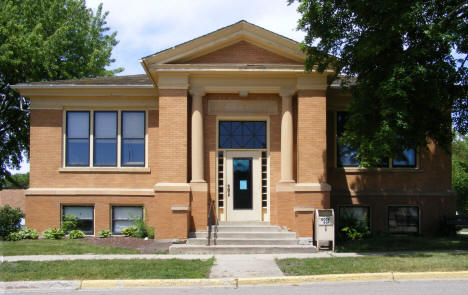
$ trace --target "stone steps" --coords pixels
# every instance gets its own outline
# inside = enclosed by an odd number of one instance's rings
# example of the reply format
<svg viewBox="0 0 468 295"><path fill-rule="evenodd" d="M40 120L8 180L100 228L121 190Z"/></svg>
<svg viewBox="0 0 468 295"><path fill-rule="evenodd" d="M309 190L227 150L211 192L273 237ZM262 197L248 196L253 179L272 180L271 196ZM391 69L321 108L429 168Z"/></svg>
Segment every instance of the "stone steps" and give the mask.
<svg viewBox="0 0 468 295"><path fill-rule="evenodd" d="M298 243L297 239L227 239L221 238L223 239L217 238L216 240L212 238L210 244L213 245L297 245ZM187 240L187 245L207 245L207 238L192 238Z"/></svg>
<svg viewBox="0 0 468 295"><path fill-rule="evenodd" d="M270 225L266 222L221 222L217 227L213 227L213 230L210 241L210 246L207 246L208 231L199 231L190 233L186 244L178 244L172 245L169 249L169 254L268 254L291 253L312 253L318 251L313 245L299 245L296 237L296 233L283 230L278 226L274 226Z"/></svg>
<svg viewBox="0 0 468 295"><path fill-rule="evenodd" d="M193 245L173 244L169 249L169 254L276 254L299 253L313 253L317 251L316 247L312 246L296 245L217 245L213 246Z"/></svg>

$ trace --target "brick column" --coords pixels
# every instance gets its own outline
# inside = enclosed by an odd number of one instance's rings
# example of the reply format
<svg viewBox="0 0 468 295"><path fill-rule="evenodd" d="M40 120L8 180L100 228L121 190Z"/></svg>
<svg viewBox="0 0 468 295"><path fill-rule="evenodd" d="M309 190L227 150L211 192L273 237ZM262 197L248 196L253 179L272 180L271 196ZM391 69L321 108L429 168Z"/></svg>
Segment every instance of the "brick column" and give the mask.
<svg viewBox="0 0 468 295"><path fill-rule="evenodd" d="M298 90L297 141L297 183L326 183L326 161L327 157L326 152L326 90Z"/></svg>

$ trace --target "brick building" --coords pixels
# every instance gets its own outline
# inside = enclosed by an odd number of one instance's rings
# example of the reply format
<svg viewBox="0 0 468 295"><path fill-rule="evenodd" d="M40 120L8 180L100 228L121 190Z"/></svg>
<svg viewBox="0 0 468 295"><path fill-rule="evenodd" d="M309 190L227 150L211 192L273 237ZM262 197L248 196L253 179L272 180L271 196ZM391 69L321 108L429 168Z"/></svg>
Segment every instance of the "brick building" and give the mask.
<svg viewBox="0 0 468 295"><path fill-rule="evenodd" d="M19 84L13 87L31 101L31 130L30 187L26 193L27 225L41 231L50 227L59 227L63 216L68 213L79 216L81 227L90 235L107 228L118 234L132 222L130 217L141 216L151 226L155 226L156 238L187 238L189 232L205 230L211 201L215 204L214 211L220 221L263 221L286 228L304 238L313 236L314 210L321 208L334 208L338 217L349 214L367 221L372 231L422 233L434 233L442 217L455 212L455 199L451 187L451 157L433 143L421 151L407 150L401 158L384 160L381 168L361 169L353 151L338 142L346 116L347 107L352 97L335 85L327 86L328 70L324 74L303 72L305 57L296 42L247 22L242 21L201 37L146 57L141 60L145 75Z"/></svg>

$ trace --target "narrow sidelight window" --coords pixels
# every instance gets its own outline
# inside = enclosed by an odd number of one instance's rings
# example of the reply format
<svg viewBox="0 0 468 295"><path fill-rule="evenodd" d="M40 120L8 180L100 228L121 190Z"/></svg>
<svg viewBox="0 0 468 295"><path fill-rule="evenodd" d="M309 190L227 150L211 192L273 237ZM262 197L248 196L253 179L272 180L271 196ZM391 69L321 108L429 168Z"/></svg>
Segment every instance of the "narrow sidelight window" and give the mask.
<svg viewBox="0 0 468 295"><path fill-rule="evenodd" d="M89 122L90 116L88 111L69 111L66 115L66 166L89 166L90 145L90 127L90 123Z"/></svg>
<svg viewBox="0 0 468 295"><path fill-rule="evenodd" d="M123 111L122 114L122 131L121 156L122 166L145 166L145 112L141 111Z"/></svg>
<svg viewBox="0 0 468 295"><path fill-rule="evenodd" d="M117 166L117 112L113 111L95 111L94 114L94 166Z"/></svg>

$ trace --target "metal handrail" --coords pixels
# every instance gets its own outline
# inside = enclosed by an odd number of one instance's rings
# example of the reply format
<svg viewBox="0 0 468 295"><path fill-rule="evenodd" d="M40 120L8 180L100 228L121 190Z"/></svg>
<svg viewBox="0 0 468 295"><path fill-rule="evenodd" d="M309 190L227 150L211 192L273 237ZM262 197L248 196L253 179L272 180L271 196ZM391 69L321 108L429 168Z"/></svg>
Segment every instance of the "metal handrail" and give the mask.
<svg viewBox="0 0 468 295"><path fill-rule="evenodd" d="M216 246L217 231L218 221L217 216L214 212L215 206L215 202L214 200L210 202L209 211L207 221L208 229L207 242L207 246L210 246L211 244L211 238L213 218L214 216L214 220L215 230L213 235L214 237L214 243Z"/></svg>

